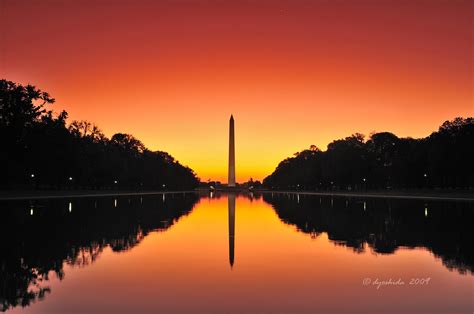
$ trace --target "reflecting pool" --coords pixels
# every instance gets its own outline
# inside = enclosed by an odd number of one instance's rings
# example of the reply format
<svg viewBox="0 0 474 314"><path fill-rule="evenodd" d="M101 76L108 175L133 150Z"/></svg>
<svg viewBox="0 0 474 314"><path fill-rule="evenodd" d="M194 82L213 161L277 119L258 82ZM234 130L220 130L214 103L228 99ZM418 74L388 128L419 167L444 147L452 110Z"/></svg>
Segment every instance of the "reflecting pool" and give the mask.
<svg viewBox="0 0 474 314"><path fill-rule="evenodd" d="M0 310L9 313L323 313L472 313L474 309L474 250L473 241L474 203L373 198L368 199L279 193L251 194L211 194L177 193L168 194L0 202Z"/></svg>

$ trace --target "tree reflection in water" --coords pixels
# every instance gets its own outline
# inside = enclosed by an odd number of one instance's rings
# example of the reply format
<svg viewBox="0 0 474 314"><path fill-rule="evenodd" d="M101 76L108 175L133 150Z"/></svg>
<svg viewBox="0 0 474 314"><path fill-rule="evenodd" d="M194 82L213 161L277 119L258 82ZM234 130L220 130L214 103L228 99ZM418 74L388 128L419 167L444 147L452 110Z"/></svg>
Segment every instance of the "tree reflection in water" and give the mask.
<svg viewBox="0 0 474 314"><path fill-rule="evenodd" d="M199 197L192 193L174 195L142 197L138 196L128 197L63 200L49 200L34 202L0 202L0 311L5 311L10 308L18 306L27 306L36 300L41 300L50 290L46 283L52 271L60 280L64 278L64 263L81 267L92 264L107 246L116 252L129 250L139 243L150 231L163 231L168 229L184 215L190 214Z"/></svg>
<svg viewBox="0 0 474 314"><path fill-rule="evenodd" d="M196 194L145 196L65 200L49 200L34 202L0 202L0 312L18 306L26 306L45 297L50 291L48 284L49 275L55 275L60 279L64 278L64 265L72 265L82 267L92 264L108 246L116 253L131 249L147 236L150 231L165 231L185 215L189 214L200 197ZM393 254L399 247L415 248L419 247L426 248L439 258L447 268L471 276L474 271L474 261L472 245L473 231L470 225L474 217L474 202L451 202L384 199L370 199L271 193L259 194L238 194L247 197L250 201L262 199L272 205L276 213L284 223L295 226L298 231L316 237L323 233L327 233L329 240L336 244L351 248L356 254L364 252L368 246L377 254ZM217 192L200 196L218 199L228 195ZM229 241L230 262L233 262L233 242ZM233 239L233 226L229 224L229 240Z"/></svg>
<svg viewBox="0 0 474 314"><path fill-rule="evenodd" d="M269 193L263 195L263 199L273 206L280 219L287 224L294 225L300 231L316 237L323 233L327 233L329 240L338 245L343 245L353 249L357 253L365 252L365 243L377 253L384 254L392 254L400 247L412 248L423 247L431 251L436 257L441 258L444 266L451 270L455 270L462 274L473 274L474 270L473 230L472 225L474 218L474 202L453 202L389 199L380 198L368 199L292 194Z"/></svg>

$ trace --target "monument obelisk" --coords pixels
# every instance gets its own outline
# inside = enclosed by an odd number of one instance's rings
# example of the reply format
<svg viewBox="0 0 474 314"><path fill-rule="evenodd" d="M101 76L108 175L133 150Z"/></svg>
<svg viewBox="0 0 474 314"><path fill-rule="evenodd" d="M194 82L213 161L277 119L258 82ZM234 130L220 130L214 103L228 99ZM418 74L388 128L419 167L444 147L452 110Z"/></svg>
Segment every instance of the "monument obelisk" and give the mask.
<svg viewBox="0 0 474 314"><path fill-rule="evenodd" d="M228 175L228 187L235 187L236 183L235 182L235 152L234 131L234 120L232 115L231 115L229 123L229 154Z"/></svg>

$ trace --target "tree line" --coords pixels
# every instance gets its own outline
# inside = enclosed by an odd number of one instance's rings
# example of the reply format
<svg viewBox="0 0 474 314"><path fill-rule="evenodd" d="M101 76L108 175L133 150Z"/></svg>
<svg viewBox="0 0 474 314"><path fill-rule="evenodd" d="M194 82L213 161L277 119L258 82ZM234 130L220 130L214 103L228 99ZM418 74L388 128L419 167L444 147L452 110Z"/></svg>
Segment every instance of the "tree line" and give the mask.
<svg viewBox="0 0 474 314"><path fill-rule="evenodd" d="M308 149L295 153L294 157L288 158L279 163L275 171L264 179L263 183L267 188L280 189L347 190L386 189L441 188L447 189L454 188L474 188L474 119L457 117L453 120L444 122L438 130L425 138L416 139L412 138L400 138L389 132L373 133L366 141L364 135L357 133L343 139L335 140L329 144L326 151L322 151L314 145Z"/></svg>
<svg viewBox="0 0 474 314"><path fill-rule="evenodd" d="M0 188L82 188L95 189L108 188L147 189L185 189L197 187L199 180L192 169L182 165L166 152L149 150L137 139L130 134L118 133L109 138L95 125L86 121L73 121L68 125L66 111L55 113L46 107L56 102L49 94L31 85L26 86L5 80L0 80L0 139L2 147L0 151Z"/></svg>

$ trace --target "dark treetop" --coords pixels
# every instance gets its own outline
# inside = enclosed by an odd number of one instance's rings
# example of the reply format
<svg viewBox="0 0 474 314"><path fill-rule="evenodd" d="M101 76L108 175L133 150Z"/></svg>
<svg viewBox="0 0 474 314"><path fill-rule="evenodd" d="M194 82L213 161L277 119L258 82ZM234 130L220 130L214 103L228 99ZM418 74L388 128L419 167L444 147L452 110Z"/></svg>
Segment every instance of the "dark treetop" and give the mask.
<svg viewBox="0 0 474 314"><path fill-rule="evenodd" d="M109 139L102 133L98 127L86 121L74 121L67 126L67 115L66 111L56 114L45 108L55 101L50 95L30 85L24 86L5 80L0 80L0 142L2 146L0 150L0 188L50 188L79 187L92 189L101 188L174 189L188 189L197 186L199 180L191 169L182 165L166 152L148 150L139 140L128 134L117 133Z"/></svg>
<svg viewBox="0 0 474 314"><path fill-rule="evenodd" d="M418 139L408 138L400 138L390 132L373 133L366 142L363 135L357 133L343 139L333 141L324 152L313 145L309 149L296 153L294 157L283 160L272 174L265 178L263 183L266 187L275 189L360 190L385 188L474 188L474 118L456 118L441 125L438 131L425 138Z"/></svg>

